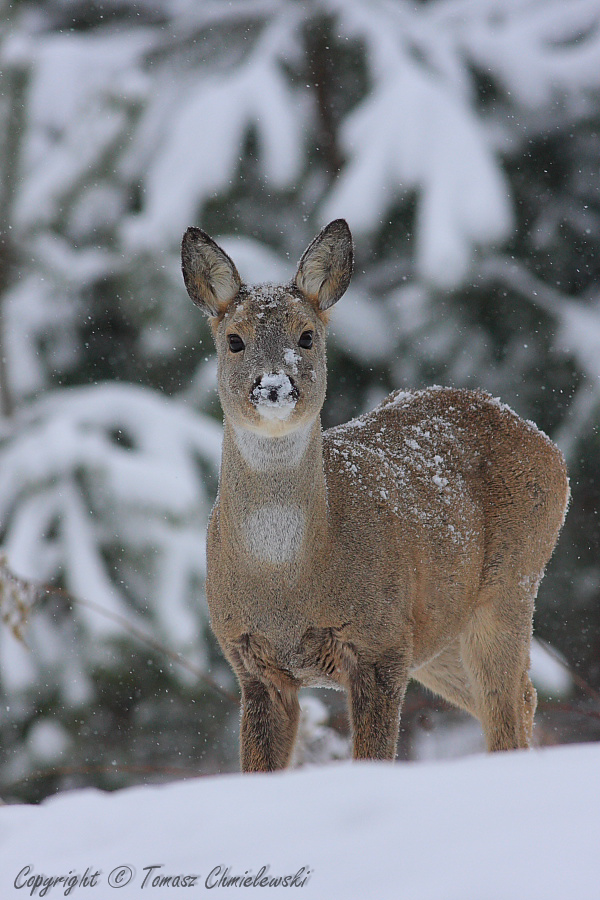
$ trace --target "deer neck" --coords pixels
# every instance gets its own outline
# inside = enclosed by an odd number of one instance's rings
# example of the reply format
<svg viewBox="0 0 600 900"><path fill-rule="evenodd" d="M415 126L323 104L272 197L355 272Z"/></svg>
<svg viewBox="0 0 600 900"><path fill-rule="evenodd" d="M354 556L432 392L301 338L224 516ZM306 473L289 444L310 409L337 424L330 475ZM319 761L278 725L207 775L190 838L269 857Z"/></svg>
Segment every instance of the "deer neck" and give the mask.
<svg viewBox="0 0 600 900"><path fill-rule="evenodd" d="M234 546L239 547L252 563L299 566L302 562L308 563L314 554L323 551L327 535L327 512L326 489L323 465L321 425L318 419L282 437L267 437L237 426L226 419L225 426L219 494L220 529L227 534Z"/></svg>

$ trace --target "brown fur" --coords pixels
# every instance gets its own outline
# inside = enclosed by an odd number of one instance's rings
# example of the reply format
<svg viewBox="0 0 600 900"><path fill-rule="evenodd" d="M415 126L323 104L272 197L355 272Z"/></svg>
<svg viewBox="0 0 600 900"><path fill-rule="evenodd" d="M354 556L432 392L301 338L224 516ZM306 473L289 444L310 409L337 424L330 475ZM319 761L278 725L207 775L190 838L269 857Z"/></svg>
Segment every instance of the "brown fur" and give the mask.
<svg viewBox="0 0 600 900"><path fill-rule="evenodd" d="M209 524L207 594L213 628L242 688L241 760L243 771L273 770L289 764L299 716L297 692L302 685L337 685L348 692L355 758L394 758L402 700L410 677L481 719L489 750L528 747L531 741L536 695L528 674L533 607L539 581L555 545L568 504L568 482L561 452L536 428L481 391L438 389L393 394L369 414L322 434L319 415L325 393L325 312L347 288L353 263L348 227L338 219L320 234L305 252L293 284L238 289L235 266L199 228L187 232L183 247L184 275L193 300L211 316L219 363L219 391L226 419L219 496ZM263 376L278 379L284 409L265 410L251 391ZM233 354L227 345L230 333L244 338L244 352ZM298 341L307 328L314 333L313 348L301 350ZM218 268L218 284L206 276Z"/></svg>

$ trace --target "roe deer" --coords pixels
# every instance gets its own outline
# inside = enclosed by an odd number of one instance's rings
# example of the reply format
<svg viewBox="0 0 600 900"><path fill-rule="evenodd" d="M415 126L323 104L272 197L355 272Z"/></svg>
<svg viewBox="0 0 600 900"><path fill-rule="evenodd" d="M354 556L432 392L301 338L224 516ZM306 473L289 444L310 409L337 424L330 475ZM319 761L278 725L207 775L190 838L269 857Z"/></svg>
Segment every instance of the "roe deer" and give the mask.
<svg viewBox="0 0 600 900"><path fill-rule="evenodd" d="M564 519L569 491L564 461L558 448L537 428L482 391L436 388L391 394L374 411L322 433L320 415L326 388L325 333L329 310L345 292L352 273L352 238L345 220L330 223L305 250L292 283L245 286L229 256L200 228L188 228L182 243L183 276L190 298L210 319L218 356L218 389L224 415L224 437L218 498L210 519L207 548L207 595L213 629L242 689L241 764L244 771L274 770L289 764L299 717L298 688L313 685L340 687L348 691L354 758L394 759L401 703L410 677L481 720L489 751L529 746L537 697L528 674L534 598Z"/></svg>

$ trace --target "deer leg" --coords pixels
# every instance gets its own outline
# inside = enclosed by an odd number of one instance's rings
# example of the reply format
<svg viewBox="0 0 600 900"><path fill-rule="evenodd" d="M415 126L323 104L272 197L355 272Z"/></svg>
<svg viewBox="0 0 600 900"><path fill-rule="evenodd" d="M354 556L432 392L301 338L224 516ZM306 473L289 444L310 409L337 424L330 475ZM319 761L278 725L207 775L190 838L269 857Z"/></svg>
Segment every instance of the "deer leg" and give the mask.
<svg viewBox="0 0 600 900"><path fill-rule="evenodd" d="M537 693L532 683L527 671L524 674L522 687L523 707L523 714L521 727L522 731L521 736L523 748L531 746L533 734L534 717L537 704Z"/></svg>
<svg viewBox="0 0 600 900"><path fill-rule="evenodd" d="M357 661L350 674L348 686L350 713L353 735L353 759L395 759L401 706L408 682L408 668L405 657L401 654L390 652L374 662Z"/></svg>
<svg viewBox="0 0 600 900"><path fill-rule="evenodd" d="M536 694L528 675L532 609L525 598L519 595L517 603L488 603L478 609L461 638L461 650L463 661L472 681L478 715L483 727L489 751L527 748L531 742L536 701Z"/></svg>
<svg viewBox="0 0 600 900"><path fill-rule="evenodd" d="M296 736L299 718L299 706L296 689L286 686L279 689L272 684L256 679L245 679L242 683L242 714L240 738L241 767L243 772L270 771L287 767L290 760Z"/></svg>

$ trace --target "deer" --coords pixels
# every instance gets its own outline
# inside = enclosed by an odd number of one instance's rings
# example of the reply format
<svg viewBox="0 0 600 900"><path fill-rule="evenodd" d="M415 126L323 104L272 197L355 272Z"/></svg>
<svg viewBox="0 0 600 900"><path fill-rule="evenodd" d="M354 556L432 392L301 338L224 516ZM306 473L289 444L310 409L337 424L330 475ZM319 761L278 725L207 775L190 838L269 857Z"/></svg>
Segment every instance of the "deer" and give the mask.
<svg viewBox="0 0 600 900"><path fill-rule="evenodd" d="M302 254L294 279L286 284L244 285L232 260L204 230L190 226L182 240L182 272L189 298L208 317L216 347L218 392L225 420L218 494L208 525L206 591L211 627L241 687L240 759L242 772L274 771L290 764L299 720L299 688L330 687L347 691L353 759L394 760L401 708L410 678L480 720L489 752L530 747L537 696L529 675L533 612L538 586L556 544L569 502L569 484L563 454L542 431L482 390L433 387L392 393L372 411L323 432L320 416L326 393L326 329L332 308L347 290L353 270L353 241L345 219L327 224Z"/></svg>

